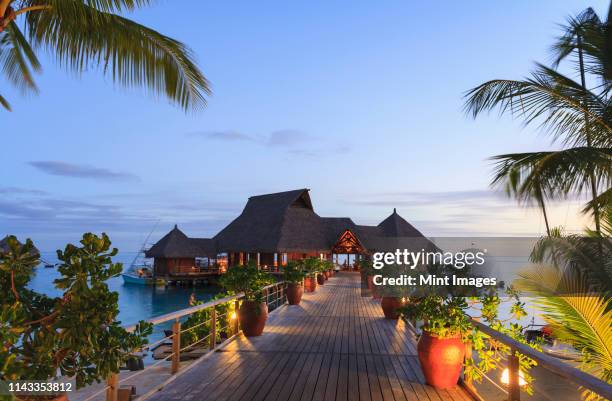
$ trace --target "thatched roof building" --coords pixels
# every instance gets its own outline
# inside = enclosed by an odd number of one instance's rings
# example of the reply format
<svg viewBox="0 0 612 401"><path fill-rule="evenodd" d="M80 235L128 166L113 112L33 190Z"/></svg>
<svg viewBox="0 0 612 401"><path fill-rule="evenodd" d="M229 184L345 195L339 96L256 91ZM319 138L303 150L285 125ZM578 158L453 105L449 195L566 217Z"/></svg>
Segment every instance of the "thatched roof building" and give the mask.
<svg viewBox="0 0 612 401"><path fill-rule="evenodd" d="M307 188L250 197L241 214L211 239L189 238L176 227L165 236L147 252L147 257L164 258L180 258L215 257L219 254L227 254L228 264L241 263L251 258L257 258L258 263L269 265L283 264L288 260L309 256L322 255L329 258L334 254L368 254L378 251L392 251L398 248L428 248L433 245L418 230L399 215L394 208L393 213L376 226L357 225L349 217L322 217L315 213Z"/></svg>

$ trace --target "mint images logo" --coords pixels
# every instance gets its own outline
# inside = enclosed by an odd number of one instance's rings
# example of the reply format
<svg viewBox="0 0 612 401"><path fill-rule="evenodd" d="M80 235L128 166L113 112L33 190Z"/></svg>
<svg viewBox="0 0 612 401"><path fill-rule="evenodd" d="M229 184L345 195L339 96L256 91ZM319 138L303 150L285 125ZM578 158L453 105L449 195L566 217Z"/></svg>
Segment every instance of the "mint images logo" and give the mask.
<svg viewBox="0 0 612 401"><path fill-rule="evenodd" d="M413 270L418 266L424 266L439 265L452 266L457 269L461 270L467 266L481 266L485 264L485 257L487 250L453 252L431 251L422 250L417 252L411 251L407 249L398 249L394 252L377 252L373 254L373 267L378 270L383 268L386 265L396 265L405 266Z"/></svg>

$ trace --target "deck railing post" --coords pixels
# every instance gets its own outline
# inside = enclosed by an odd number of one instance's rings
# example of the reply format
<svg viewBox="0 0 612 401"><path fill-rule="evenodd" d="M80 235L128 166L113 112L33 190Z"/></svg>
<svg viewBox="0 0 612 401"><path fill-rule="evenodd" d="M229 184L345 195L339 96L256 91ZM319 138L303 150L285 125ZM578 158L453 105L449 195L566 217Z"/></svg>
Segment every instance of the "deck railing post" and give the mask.
<svg viewBox="0 0 612 401"><path fill-rule="evenodd" d="M469 341L465 343L465 359L466 361L470 360L471 362L472 358L472 343ZM464 373L464 379L463 377L464 383L468 386L472 386L472 381L471 377L467 376Z"/></svg>
<svg viewBox="0 0 612 401"><path fill-rule="evenodd" d="M171 373L174 374L178 372L180 367L180 335L181 325L178 319L172 324L172 333L173 331L172 340L172 358Z"/></svg>
<svg viewBox="0 0 612 401"><path fill-rule="evenodd" d="M235 318L233 324L234 322L234 334L238 334L239 330L239 317L238 319L239 311L239 301L237 298L234 302L234 306L235 310L234 312L236 317Z"/></svg>
<svg viewBox="0 0 612 401"><path fill-rule="evenodd" d="M519 360L515 349L511 348L509 357L508 358L509 383L508 386L508 401L520 401L520 386L519 379L520 381L519 370Z"/></svg>
<svg viewBox="0 0 612 401"><path fill-rule="evenodd" d="M119 378L118 374L112 374L107 380L107 385L108 387L106 391L106 401L118 401L118 396Z"/></svg>
<svg viewBox="0 0 612 401"><path fill-rule="evenodd" d="M216 345L216 309L214 306L211 311L211 321L210 336L209 341L211 350L215 349Z"/></svg>

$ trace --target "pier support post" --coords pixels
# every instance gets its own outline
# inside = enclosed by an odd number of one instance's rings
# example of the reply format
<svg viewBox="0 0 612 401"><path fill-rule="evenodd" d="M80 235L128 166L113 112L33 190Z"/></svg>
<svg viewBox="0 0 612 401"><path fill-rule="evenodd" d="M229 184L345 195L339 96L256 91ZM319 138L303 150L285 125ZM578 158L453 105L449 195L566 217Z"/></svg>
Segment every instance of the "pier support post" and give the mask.
<svg viewBox="0 0 612 401"><path fill-rule="evenodd" d="M181 325L179 320L177 319L172 326L172 333L173 331L172 340L172 358L171 373L174 374L178 372L180 367L180 337Z"/></svg>
<svg viewBox="0 0 612 401"><path fill-rule="evenodd" d="M519 360L516 354L516 350L513 348L511 348L508 358L509 381L508 390L508 401L520 401L519 364Z"/></svg>
<svg viewBox="0 0 612 401"><path fill-rule="evenodd" d="M238 334L239 330L239 317L238 319L239 311L239 301L237 298L234 302L235 311L236 317L234 320L234 334Z"/></svg>
<svg viewBox="0 0 612 401"><path fill-rule="evenodd" d="M214 350L216 346L216 308L213 306L211 310L211 321L209 342L210 350Z"/></svg>
<svg viewBox="0 0 612 401"><path fill-rule="evenodd" d="M107 385L108 387L106 391L106 401L118 401L118 396L119 378L118 374L112 374L107 380Z"/></svg>

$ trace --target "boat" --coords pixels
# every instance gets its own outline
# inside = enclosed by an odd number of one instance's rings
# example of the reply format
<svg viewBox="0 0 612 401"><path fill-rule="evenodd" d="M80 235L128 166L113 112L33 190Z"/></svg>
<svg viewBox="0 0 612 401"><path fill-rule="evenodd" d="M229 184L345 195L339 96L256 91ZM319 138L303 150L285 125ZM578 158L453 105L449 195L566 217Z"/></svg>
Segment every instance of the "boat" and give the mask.
<svg viewBox="0 0 612 401"><path fill-rule="evenodd" d="M129 267L122 275L123 280L125 284L148 285L165 285L165 280L154 277L154 272L152 264L146 259L146 245L150 237L150 236L157 226L157 223L148 235Z"/></svg>

